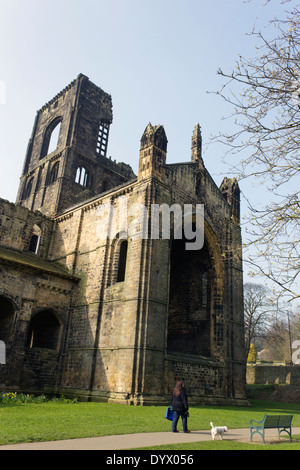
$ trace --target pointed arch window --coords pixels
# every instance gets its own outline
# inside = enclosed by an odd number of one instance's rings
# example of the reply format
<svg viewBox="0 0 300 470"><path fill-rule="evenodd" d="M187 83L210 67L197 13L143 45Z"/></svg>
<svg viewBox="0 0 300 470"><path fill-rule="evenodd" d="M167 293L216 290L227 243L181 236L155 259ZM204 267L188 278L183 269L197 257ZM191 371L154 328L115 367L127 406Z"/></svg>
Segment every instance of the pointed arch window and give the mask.
<svg viewBox="0 0 300 470"><path fill-rule="evenodd" d="M47 128L45 132L40 159L44 158L44 157L53 152L57 149L62 119L62 117L56 117L50 124Z"/></svg>
<svg viewBox="0 0 300 470"><path fill-rule="evenodd" d="M38 225L34 225L32 232L32 233L29 246L29 252L36 254L38 253L38 248L39 250L41 236L42 232L40 227Z"/></svg>
<svg viewBox="0 0 300 470"><path fill-rule="evenodd" d="M123 237L124 233L121 232L113 239L111 247L110 260L110 269L108 273L107 282L107 287L113 286L117 283L120 283L125 281L126 270L127 258L128 247L128 243L127 239Z"/></svg>

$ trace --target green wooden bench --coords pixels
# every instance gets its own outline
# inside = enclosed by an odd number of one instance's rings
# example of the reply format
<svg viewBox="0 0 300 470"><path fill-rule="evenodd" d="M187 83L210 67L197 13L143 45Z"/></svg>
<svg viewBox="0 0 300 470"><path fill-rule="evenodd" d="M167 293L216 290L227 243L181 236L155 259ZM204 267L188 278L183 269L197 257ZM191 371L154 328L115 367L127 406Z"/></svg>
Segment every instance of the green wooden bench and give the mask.
<svg viewBox="0 0 300 470"><path fill-rule="evenodd" d="M292 439L291 423L292 421L293 415L265 415L263 420L259 422L260 421L250 420L250 439L252 443L252 438L253 434L258 433L262 436L263 441L265 444L264 434L265 436L265 429L278 429L278 435L280 439L280 432L287 432L290 437L290 442Z"/></svg>

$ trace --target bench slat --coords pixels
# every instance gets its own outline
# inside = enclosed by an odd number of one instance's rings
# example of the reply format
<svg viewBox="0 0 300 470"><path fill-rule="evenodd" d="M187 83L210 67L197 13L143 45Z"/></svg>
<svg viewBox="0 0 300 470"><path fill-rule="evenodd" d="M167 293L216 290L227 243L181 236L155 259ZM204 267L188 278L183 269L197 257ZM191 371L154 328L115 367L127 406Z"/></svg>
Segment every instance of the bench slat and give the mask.
<svg viewBox="0 0 300 470"><path fill-rule="evenodd" d="M279 416L279 425L280 427L289 426L291 425L291 423L293 415L289 416Z"/></svg>
<svg viewBox="0 0 300 470"><path fill-rule="evenodd" d="M279 416L267 415L264 425L265 428L273 428L273 427L277 428L278 426L279 420Z"/></svg>

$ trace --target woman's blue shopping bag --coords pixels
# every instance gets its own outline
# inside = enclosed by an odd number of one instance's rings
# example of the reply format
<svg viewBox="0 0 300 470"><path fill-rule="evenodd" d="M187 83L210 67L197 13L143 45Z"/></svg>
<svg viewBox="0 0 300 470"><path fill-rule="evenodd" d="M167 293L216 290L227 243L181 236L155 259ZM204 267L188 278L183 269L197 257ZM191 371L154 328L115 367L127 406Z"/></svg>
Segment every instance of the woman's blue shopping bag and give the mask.
<svg viewBox="0 0 300 470"><path fill-rule="evenodd" d="M171 421L173 421L173 411L172 406L169 406L166 411L166 413L165 418Z"/></svg>

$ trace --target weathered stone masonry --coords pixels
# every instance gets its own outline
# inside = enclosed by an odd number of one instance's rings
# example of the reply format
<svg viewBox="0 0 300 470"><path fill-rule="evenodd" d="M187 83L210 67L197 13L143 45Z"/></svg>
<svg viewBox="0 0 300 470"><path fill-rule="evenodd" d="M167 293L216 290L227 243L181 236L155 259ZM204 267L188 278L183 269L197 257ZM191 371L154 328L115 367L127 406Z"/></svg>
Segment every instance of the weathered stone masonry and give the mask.
<svg viewBox="0 0 300 470"><path fill-rule="evenodd" d="M236 180L225 179L219 189L206 170L202 157L202 140L200 128L197 124L193 132L191 161L179 164L166 164L167 138L163 127L148 125L141 139L138 177L127 164L114 162L106 155L112 115L111 97L80 74L74 81L38 112L27 151L16 204L0 200L0 337L7 345L7 364L0 366L0 384L3 389L44 391L69 394L88 399L134 404L168 404L175 381L184 376L191 403L232 403L245 404L245 382L241 240L239 220L239 190ZM185 240L169 239L151 239L151 208L153 204L205 205L205 244L200 251L185 251ZM118 218L125 199L129 224L134 221L134 231L125 239L122 233L111 239L100 235L105 228L100 208L113 207ZM139 207L147 207L146 238L140 238ZM49 154L49 146L54 130L58 125L60 130L56 149Z"/></svg>

